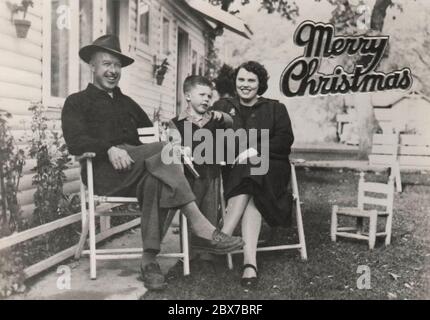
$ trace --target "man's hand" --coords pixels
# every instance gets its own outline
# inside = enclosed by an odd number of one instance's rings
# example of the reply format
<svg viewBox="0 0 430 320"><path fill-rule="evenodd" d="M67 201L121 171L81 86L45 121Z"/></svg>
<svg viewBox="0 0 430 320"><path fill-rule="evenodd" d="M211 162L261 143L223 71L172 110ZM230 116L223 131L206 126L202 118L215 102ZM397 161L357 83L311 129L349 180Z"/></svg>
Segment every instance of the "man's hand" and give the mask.
<svg viewBox="0 0 430 320"><path fill-rule="evenodd" d="M239 154L234 161L232 165L237 164L243 163L246 159L251 158L257 155L258 155L258 153L256 149L251 147L251 148L248 149Z"/></svg>
<svg viewBox="0 0 430 320"><path fill-rule="evenodd" d="M108 154L109 160L116 171L117 170L127 170L131 169L132 165L134 162L133 160L126 151L120 148L113 146L108 150Z"/></svg>
<svg viewBox="0 0 430 320"><path fill-rule="evenodd" d="M221 121L223 118L223 114L221 112L217 111L211 111L212 115L213 115L213 119L217 121Z"/></svg>

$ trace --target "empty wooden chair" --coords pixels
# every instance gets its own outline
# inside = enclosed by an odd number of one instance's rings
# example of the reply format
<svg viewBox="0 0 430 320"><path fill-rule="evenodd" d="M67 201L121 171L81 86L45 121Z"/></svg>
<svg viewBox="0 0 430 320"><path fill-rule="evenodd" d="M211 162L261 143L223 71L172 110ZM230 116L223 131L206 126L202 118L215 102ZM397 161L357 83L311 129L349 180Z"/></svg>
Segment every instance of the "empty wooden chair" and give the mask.
<svg viewBox="0 0 430 320"><path fill-rule="evenodd" d="M90 275L91 279L96 279L97 273L96 264L97 260L133 259L141 259L143 248L100 249L96 249L96 237L105 237L112 233L110 230L110 216L124 216L129 215L136 216L140 216L141 212L112 212L110 209L121 204L139 203L136 197L110 197L94 194L93 179L93 164L92 160L95 156L95 153L86 153L75 158L83 165L86 165L87 173L87 188L81 179L80 189L82 220L82 230L78 246L74 257L78 259L83 254L88 254L90 257ZM160 254L159 256L177 258L183 259L184 276L190 274L187 221L185 216L181 214L181 252ZM160 141L159 128L155 123L153 127L137 129L141 143L150 143ZM100 227L101 233L96 236L96 216L100 217ZM83 250L83 249L89 233L89 250ZM179 210L175 211L171 210L168 215L179 214Z"/></svg>
<svg viewBox="0 0 430 320"><path fill-rule="evenodd" d="M374 248L377 237L385 237L385 244L389 245L391 241L391 235L393 212L394 182L394 178L391 174L388 184L371 182L365 182L364 177L364 173L361 172L358 188L358 207L341 207L334 205L332 209L331 226L331 239L335 242L338 237L344 237L368 241L370 250ZM338 227L339 216L351 217L356 219L356 225L353 227ZM378 220L382 218L385 219L385 227L383 231L378 232L377 228ZM369 219L369 224L368 233L364 233L364 219ZM380 194L379 198L369 194Z"/></svg>

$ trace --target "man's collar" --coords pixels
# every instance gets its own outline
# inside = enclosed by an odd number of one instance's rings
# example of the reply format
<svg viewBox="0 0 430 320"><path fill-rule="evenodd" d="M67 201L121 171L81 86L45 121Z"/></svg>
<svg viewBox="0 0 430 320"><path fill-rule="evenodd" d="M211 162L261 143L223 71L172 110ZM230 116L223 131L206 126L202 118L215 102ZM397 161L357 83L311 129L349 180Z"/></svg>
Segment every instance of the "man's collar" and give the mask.
<svg viewBox="0 0 430 320"><path fill-rule="evenodd" d="M95 94L100 95L107 96L111 98L109 94L105 91L96 87L93 83L89 83L86 89L86 91L90 93L91 94ZM112 92L113 92L113 96L116 97L122 95L122 93L119 87L115 87Z"/></svg>

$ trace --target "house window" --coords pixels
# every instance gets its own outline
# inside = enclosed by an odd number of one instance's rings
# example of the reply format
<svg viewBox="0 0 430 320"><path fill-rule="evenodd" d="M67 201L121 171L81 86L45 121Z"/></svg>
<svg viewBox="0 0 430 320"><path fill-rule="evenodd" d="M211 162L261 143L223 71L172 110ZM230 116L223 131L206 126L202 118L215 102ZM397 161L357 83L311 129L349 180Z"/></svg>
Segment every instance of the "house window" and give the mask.
<svg viewBox="0 0 430 320"><path fill-rule="evenodd" d="M192 50L192 68L191 73L192 75L196 75L197 74L197 70L198 56L196 51L194 50Z"/></svg>
<svg viewBox="0 0 430 320"><path fill-rule="evenodd" d="M51 40L50 47L51 51L50 64L51 73L50 86L50 95L53 97L65 98L69 92L69 70L68 66L70 49L70 13L69 0L53 0L51 10L51 23L50 27L51 33Z"/></svg>
<svg viewBox="0 0 430 320"><path fill-rule="evenodd" d="M93 29L94 24L93 13L93 2L84 0L48 0L43 2L44 10L44 25L43 27L45 32L43 46L43 101L48 106L55 107L62 106L66 97L70 94L79 90L86 86L91 79L91 74L87 65L80 61L78 54L79 49L83 46L91 43L93 39Z"/></svg>
<svg viewBox="0 0 430 320"><path fill-rule="evenodd" d="M120 20L120 1L118 0L107 0L106 5L107 18L106 23L106 33L109 34L113 34L118 36L119 38Z"/></svg>
<svg viewBox="0 0 430 320"><path fill-rule="evenodd" d="M93 40L93 1L79 0L79 26L80 30L79 37L79 47L81 48L86 45L91 44ZM79 84L80 89L84 89L92 80L92 76L91 71L88 65L80 59L80 71L79 78L80 86Z"/></svg>
<svg viewBox="0 0 430 320"><path fill-rule="evenodd" d="M170 22L167 18L163 17L163 21L162 28L163 26L162 43L162 52L164 55L168 55L170 52L169 44L170 36Z"/></svg>
<svg viewBox="0 0 430 320"><path fill-rule="evenodd" d="M199 56L199 61L198 74L202 76L204 75L204 60L203 56Z"/></svg>
<svg viewBox="0 0 430 320"><path fill-rule="evenodd" d="M149 46L150 24L150 8L149 4L145 1L143 0L139 0L138 11L138 29L139 43L144 45Z"/></svg>

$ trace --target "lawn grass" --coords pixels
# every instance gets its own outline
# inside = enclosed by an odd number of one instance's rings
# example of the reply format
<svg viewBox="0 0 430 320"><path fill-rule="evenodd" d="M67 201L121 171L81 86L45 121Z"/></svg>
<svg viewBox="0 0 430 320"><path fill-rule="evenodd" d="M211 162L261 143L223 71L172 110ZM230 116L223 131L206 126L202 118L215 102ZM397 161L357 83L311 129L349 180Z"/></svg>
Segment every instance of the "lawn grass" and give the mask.
<svg viewBox="0 0 430 320"><path fill-rule="evenodd" d="M297 172L301 199L308 254L308 261L301 261L298 251L263 252L258 254L259 282L258 289L251 291L244 291L239 282L241 274L240 270L241 256L235 256L235 267L232 271L227 269L224 256L212 264L199 260L191 262L191 276L182 277L182 269L179 264L170 270L168 276L169 286L164 292L148 292L141 298L146 300L157 299L428 299L430 295L429 277L430 273L429 226L430 216L430 174L402 174L403 193L395 195L392 244L386 248L382 241L378 241L375 249L370 251L365 241L340 239L334 244L330 239L330 217L332 204L355 205L356 201L359 173L354 171L312 169L298 168ZM371 275L371 289L357 289L357 280L360 275L357 271L359 265L369 266ZM275 241L292 242L297 238L295 228L275 230ZM366 173L366 180L375 181L386 181L386 174ZM269 230L264 230L262 238Z"/></svg>

